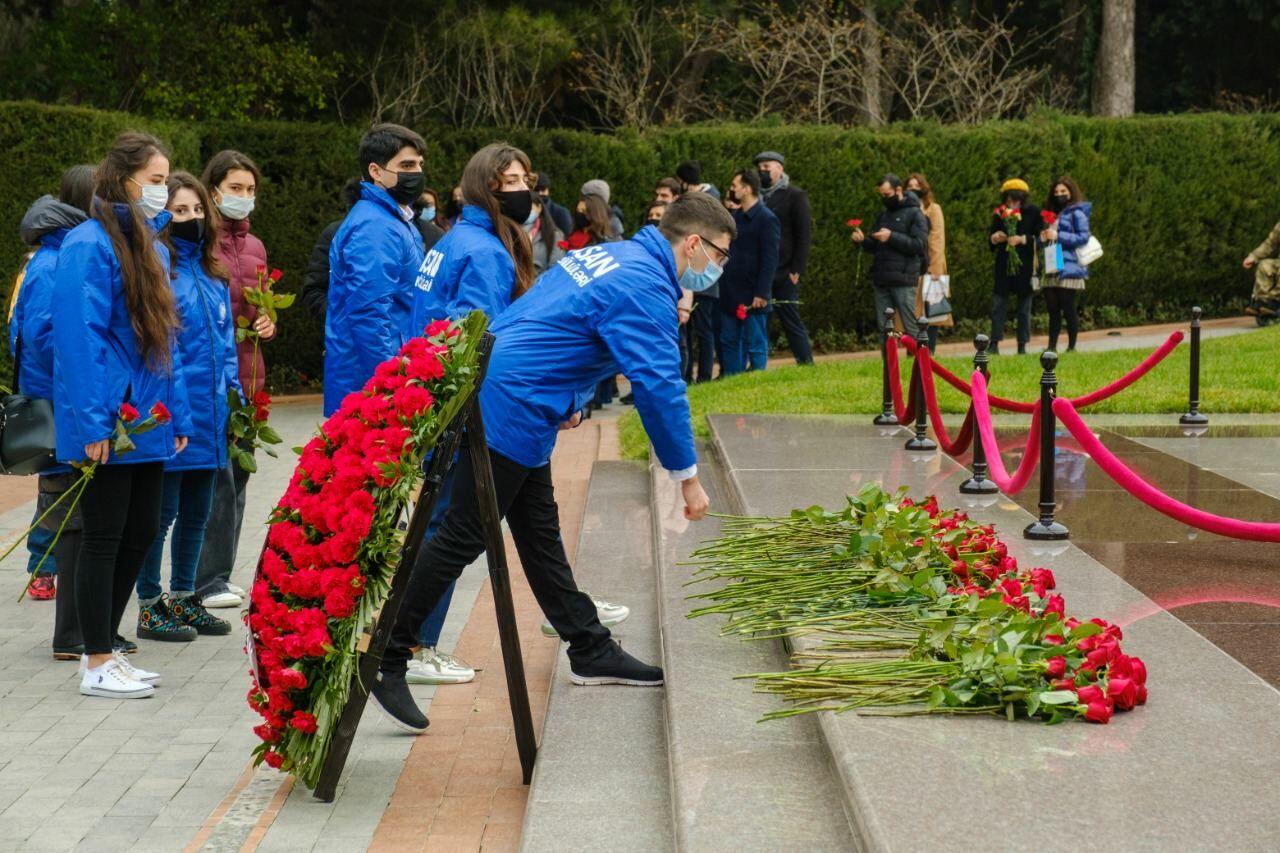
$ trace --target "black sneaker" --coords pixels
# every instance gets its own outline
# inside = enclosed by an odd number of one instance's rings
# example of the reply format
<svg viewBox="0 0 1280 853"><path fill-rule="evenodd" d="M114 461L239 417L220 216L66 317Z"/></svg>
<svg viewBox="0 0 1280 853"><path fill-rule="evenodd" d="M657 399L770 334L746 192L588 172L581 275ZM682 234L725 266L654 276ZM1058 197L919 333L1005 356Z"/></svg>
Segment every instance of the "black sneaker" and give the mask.
<svg viewBox="0 0 1280 853"><path fill-rule="evenodd" d="M232 627L230 622L211 615L197 596L173 598L169 601L170 611L175 622L194 628L199 635L223 636L231 633Z"/></svg>
<svg viewBox="0 0 1280 853"><path fill-rule="evenodd" d="M615 641L611 641L607 649L594 660L584 663L571 663L570 674L571 681L576 685L585 686L616 684L636 686L661 686L664 682L664 674L662 668L645 664L630 655Z"/></svg>
<svg viewBox="0 0 1280 853"><path fill-rule="evenodd" d="M127 639L121 635L116 634L113 640L113 651L119 651L125 654L133 654L137 652L138 648L137 644Z"/></svg>
<svg viewBox="0 0 1280 853"><path fill-rule="evenodd" d="M142 639L170 642L192 642L199 636L196 628L185 624L177 620L171 611L167 598L163 597L149 605L140 604L137 625L137 636Z"/></svg>
<svg viewBox="0 0 1280 853"><path fill-rule="evenodd" d="M429 725L429 720L419 709L410 692L403 673L380 673L377 681L373 684L370 695L376 705L396 727L416 735L425 732Z"/></svg>

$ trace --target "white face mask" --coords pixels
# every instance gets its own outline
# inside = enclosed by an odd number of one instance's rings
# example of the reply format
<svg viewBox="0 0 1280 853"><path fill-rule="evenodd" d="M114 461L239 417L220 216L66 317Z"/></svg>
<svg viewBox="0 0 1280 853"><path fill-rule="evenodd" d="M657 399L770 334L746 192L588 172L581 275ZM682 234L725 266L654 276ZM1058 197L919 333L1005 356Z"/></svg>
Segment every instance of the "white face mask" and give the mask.
<svg viewBox="0 0 1280 853"><path fill-rule="evenodd" d="M169 194L166 185L143 184L131 178L141 189L142 197L136 202L147 218L153 218L167 207Z"/></svg>
<svg viewBox="0 0 1280 853"><path fill-rule="evenodd" d="M253 212L256 198L248 196L239 196L220 193L221 199L216 205L219 211L226 217L233 220L243 220Z"/></svg>

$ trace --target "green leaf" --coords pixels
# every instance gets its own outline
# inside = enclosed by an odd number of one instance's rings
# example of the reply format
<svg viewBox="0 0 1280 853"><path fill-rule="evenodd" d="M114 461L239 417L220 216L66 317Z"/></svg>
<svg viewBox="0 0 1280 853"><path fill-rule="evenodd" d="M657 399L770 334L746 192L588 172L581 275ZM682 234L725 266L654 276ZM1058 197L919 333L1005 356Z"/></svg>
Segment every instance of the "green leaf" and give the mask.
<svg viewBox="0 0 1280 853"><path fill-rule="evenodd" d="M264 442L268 444L279 444L283 442L282 437L271 427L264 423L258 428L258 437Z"/></svg>
<svg viewBox="0 0 1280 853"><path fill-rule="evenodd" d="M1075 691L1065 690L1058 690L1056 691L1048 691L1037 694L1043 703L1049 705L1055 705L1074 704L1078 701Z"/></svg>
<svg viewBox="0 0 1280 853"><path fill-rule="evenodd" d="M1086 622L1078 625L1069 632L1067 639L1072 642L1077 641L1086 637L1101 634L1104 630L1101 626L1091 622Z"/></svg>
<svg viewBox="0 0 1280 853"><path fill-rule="evenodd" d="M236 326L242 329L246 329L250 326L250 322L246 315L240 315L236 317ZM246 298L247 298L249 291L245 291Z"/></svg>
<svg viewBox="0 0 1280 853"><path fill-rule="evenodd" d="M274 307L277 309L286 309L292 306L296 299L296 294L281 294L274 297Z"/></svg>

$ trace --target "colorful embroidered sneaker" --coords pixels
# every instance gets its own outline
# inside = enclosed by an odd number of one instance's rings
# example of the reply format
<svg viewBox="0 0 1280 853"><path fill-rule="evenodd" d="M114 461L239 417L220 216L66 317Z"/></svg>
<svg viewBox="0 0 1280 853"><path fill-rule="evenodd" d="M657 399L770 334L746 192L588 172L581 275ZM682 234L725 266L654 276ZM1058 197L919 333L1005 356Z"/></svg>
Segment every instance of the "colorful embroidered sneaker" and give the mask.
<svg viewBox="0 0 1280 853"><path fill-rule="evenodd" d="M214 616L205 608L198 597L194 596L173 597L170 601L170 611L175 621L192 628L199 634L204 635L223 636L231 633L232 627L230 622Z"/></svg>
<svg viewBox="0 0 1280 853"><path fill-rule="evenodd" d="M170 608L170 604L166 596L162 597L148 605L139 604L139 609L137 633L139 638L167 642L190 642L195 640L198 635L196 628L176 619Z"/></svg>

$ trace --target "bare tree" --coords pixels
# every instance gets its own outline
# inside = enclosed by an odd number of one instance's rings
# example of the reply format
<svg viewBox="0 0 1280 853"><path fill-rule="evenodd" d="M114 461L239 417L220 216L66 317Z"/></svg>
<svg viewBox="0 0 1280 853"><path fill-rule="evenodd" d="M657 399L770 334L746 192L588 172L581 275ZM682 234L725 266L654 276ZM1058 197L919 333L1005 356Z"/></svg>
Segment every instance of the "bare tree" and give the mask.
<svg viewBox="0 0 1280 853"><path fill-rule="evenodd" d="M875 126L883 126L887 120L887 112L885 108L883 95L885 83L882 44L882 32L875 0L865 0L858 5L864 21L860 40L861 44L863 91L863 112L866 123Z"/></svg>
<svg viewBox="0 0 1280 853"><path fill-rule="evenodd" d="M1135 107L1136 74L1135 69L1135 0L1104 0L1102 28L1096 70L1096 86L1094 94L1094 113L1103 116L1128 116L1133 114Z"/></svg>

